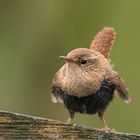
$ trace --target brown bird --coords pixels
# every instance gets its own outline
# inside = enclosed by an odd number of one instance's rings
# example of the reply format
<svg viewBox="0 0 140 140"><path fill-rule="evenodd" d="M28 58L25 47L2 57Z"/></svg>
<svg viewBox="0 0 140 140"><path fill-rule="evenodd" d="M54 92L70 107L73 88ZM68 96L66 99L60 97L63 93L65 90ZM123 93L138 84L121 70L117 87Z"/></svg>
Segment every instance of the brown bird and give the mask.
<svg viewBox="0 0 140 140"><path fill-rule="evenodd" d="M107 107L114 97L115 93L127 103L130 102L130 98L128 95L128 89L123 80L116 71L112 68L109 57L110 52L116 37L116 33L114 29L109 27L105 27L97 34L91 44L90 48L80 48L73 50L66 56L61 56L59 57L65 61L65 63L56 74L53 80L51 91L52 91L51 96L53 102L55 103L60 102L64 104L68 110L70 115L67 121L69 124L74 117L75 113L78 112L85 114L93 114L97 113L103 122L105 129L109 130L109 128L103 116L104 113Z"/></svg>

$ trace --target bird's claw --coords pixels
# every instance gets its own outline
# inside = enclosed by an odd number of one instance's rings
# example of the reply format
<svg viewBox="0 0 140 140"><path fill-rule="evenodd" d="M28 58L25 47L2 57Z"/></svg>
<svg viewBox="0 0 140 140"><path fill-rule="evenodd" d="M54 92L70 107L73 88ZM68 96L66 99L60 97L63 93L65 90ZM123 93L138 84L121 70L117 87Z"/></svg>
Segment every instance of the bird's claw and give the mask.
<svg viewBox="0 0 140 140"><path fill-rule="evenodd" d="M115 133L117 131L113 128L111 128L107 127L106 129L106 127L104 128L99 129L106 132L111 132Z"/></svg>

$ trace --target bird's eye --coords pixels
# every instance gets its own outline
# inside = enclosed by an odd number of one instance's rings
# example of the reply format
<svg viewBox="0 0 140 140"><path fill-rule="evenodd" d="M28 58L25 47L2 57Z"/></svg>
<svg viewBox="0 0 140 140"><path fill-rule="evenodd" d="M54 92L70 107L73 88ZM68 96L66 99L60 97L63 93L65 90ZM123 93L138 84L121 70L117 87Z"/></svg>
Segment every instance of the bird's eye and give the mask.
<svg viewBox="0 0 140 140"><path fill-rule="evenodd" d="M87 60L83 59L81 59L80 62L81 65L85 65L87 62Z"/></svg>

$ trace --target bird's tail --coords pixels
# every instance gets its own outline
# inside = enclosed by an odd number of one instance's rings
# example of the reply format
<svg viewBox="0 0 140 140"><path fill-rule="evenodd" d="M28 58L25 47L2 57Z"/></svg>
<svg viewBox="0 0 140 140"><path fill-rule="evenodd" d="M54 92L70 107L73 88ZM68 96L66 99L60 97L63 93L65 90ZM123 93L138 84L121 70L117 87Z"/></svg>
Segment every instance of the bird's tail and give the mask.
<svg viewBox="0 0 140 140"><path fill-rule="evenodd" d="M105 27L98 33L97 34L91 43L90 48L90 49L94 49L94 50L99 52L105 56L105 58L109 58L110 52L114 42L116 38L116 33L114 29L115 28L109 27Z"/></svg>

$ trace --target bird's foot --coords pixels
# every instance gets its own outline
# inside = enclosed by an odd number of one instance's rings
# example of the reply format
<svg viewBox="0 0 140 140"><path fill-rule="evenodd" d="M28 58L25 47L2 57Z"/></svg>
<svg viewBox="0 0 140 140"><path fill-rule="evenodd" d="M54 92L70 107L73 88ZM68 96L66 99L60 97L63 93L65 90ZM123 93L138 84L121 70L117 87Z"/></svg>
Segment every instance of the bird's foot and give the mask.
<svg viewBox="0 0 140 140"><path fill-rule="evenodd" d="M69 116L65 123L67 124L71 124L73 119L74 119L75 112L71 111L72 110L68 110L69 112Z"/></svg>
<svg viewBox="0 0 140 140"><path fill-rule="evenodd" d="M70 117L64 122L67 124L71 124L72 120Z"/></svg>
<svg viewBox="0 0 140 140"><path fill-rule="evenodd" d="M111 132L115 133L117 131L113 128L106 127L99 129L106 132Z"/></svg>

